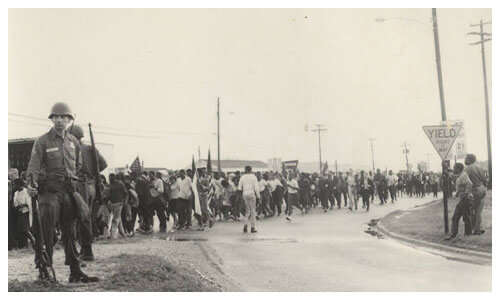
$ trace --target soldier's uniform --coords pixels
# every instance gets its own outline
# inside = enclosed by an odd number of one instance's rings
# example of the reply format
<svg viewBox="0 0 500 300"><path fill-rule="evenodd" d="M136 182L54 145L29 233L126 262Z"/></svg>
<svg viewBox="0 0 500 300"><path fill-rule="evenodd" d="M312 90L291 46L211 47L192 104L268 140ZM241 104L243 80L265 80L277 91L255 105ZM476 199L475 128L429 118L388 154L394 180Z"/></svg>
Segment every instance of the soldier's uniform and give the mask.
<svg viewBox="0 0 500 300"><path fill-rule="evenodd" d="M94 162L92 147L83 143L79 142L81 152L82 164L77 174L80 180L78 187L78 191L83 198L90 209L91 213L87 219L83 220L78 220L79 238L79 242L81 246L80 259L90 261L94 259L91 245L92 243L93 235L98 235L97 224L97 210L100 205L93 205L96 197L96 184ZM76 125L72 128L70 133L80 141L84 135L83 130L80 126ZM99 172L103 170L107 167L107 163L103 156L96 149L99 167Z"/></svg>
<svg viewBox="0 0 500 300"><path fill-rule="evenodd" d="M97 278L87 276L81 271L72 232L79 211L72 192L78 188L77 173L80 169L82 160L80 146L76 138L64 130L61 135L52 127L49 132L41 136L35 141L28 166L27 173L39 187L39 214L41 221L41 231L44 237L45 246L49 257L49 263L52 264L54 235L56 223L59 222L62 233L62 240L64 245L65 259L65 264L70 266L70 282L80 281L84 282L97 281ZM66 104L57 103L53 108L49 119L54 115L66 115L72 117ZM57 112L58 105L67 109L61 112ZM35 261L40 261L36 254Z"/></svg>

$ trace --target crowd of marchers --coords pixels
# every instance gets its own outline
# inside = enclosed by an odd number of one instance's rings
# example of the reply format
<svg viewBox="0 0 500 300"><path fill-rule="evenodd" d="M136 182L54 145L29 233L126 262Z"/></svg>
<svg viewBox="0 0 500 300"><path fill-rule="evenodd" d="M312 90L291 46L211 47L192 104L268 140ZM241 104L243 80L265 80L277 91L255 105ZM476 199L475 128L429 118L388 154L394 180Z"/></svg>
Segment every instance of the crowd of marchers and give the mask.
<svg viewBox="0 0 500 300"><path fill-rule="evenodd" d="M245 218L247 207L244 202L240 180L243 174L239 171L231 173L220 172L207 172L206 168L201 168L194 171L190 169L173 171L167 176L159 172L133 172L110 174L108 178L101 174L102 200L94 202L91 209L92 234L94 239L103 238L113 239L134 236L137 231L143 234L153 233L155 218L159 224L159 232L167 232L167 225L172 218L170 232L192 228L202 231L213 226L216 221L241 221ZM290 170L279 172L256 172L257 186L259 196L256 200L254 217L250 211L247 218L251 223L255 233L255 220L283 216L287 221L291 221L294 206L302 214L306 214L316 207L320 207L325 213L334 210L347 209L354 211L359 208L369 210L372 203L385 204L390 200L393 204L400 196L423 197L430 194L437 198L442 185L440 178L435 172L412 172L394 174L391 169L387 172L358 171L311 173L313 174ZM26 181L26 172L17 175L17 170L12 169L9 173L9 229L9 250L13 247L22 248L27 246L31 236L29 232L31 227L31 202L25 189ZM198 194L201 214L195 213L195 197L194 193ZM56 228L55 239L60 238L60 230ZM195 172L197 172L196 189L193 188Z"/></svg>

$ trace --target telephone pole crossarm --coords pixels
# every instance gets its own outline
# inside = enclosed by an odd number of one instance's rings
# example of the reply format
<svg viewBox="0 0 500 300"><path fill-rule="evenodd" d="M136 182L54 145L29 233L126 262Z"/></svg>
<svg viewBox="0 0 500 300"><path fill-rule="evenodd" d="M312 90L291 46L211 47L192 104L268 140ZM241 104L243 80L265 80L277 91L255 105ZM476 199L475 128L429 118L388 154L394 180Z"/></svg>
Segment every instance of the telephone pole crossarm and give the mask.
<svg viewBox="0 0 500 300"><path fill-rule="evenodd" d="M324 125L319 124L315 124L315 125L317 128L310 131L317 132L318 132L319 153L319 174L323 173L322 172L322 166L321 149L321 132L325 131L328 129L321 127Z"/></svg>
<svg viewBox="0 0 500 300"><path fill-rule="evenodd" d="M492 160L491 147L490 124L489 99L488 88L488 81L486 69L485 46L483 45L487 42L492 40L491 38L492 34L484 31L484 25L491 24L491 22L485 22L484 23L482 19L479 24L472 24L469 26L474 27L478 26L480 30L479 32L468 32L469 35L480 35L480 40L473 43L469 43L469 45L481 45L481 51L483 78L483 85L485 102L486 124L487 147L488 157L488 171L489 177L488 188L492 188Z"/></svg>

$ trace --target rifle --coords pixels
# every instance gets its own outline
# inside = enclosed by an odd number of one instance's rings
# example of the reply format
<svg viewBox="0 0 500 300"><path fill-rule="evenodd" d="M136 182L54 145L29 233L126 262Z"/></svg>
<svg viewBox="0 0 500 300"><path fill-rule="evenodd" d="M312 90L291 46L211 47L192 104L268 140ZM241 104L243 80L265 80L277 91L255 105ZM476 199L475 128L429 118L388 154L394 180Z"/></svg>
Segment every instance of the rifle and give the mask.
<svg viewBox="0 0 500 300"><path fill-rule="evenodd" d="M89 132L91 143L92 151L93 163L95 179L96 199L95 197L96 202L102 202L101 184L100 171L99 163L99 159L97 151L91 126L92 126L90 122L89 124Z"/></svg>
<svg viewBox="0 0 500 300"><path fill-rule="evenodd" d="M36 266L39 270L39 278L43 280L47 280L57 282L55 271L50 260L48 253L46 249L44 241L43 232L41 229L41 221L39 217L38 210L38 194L31 198L32 204L33 233L35 241L34 245L35 251L35 262ZM29 177L30 186L35 187L32 173ZM53 277L52 279L49 273L47 267L49 267L51 271Z"/></svg>

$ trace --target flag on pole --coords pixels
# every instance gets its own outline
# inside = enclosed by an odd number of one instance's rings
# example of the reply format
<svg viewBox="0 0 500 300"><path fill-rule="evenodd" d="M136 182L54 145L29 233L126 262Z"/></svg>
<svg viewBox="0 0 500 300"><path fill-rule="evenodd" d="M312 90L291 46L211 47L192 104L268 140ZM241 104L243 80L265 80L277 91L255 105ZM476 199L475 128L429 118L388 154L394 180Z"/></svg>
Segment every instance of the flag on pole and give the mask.
<svg viewBox="0 0 500 300"><path fill-rule="evenodd" d="M141 166L140 161L138 155L136 158L130 166L131 173L132 172L140 174L141 172Z"/></svg>
<svg viewBox="0 0 500 300"><path fill-rule="evenodd" d="M198 191L198 182L199 178L198 177L198 173L195 164L194 157L193 155L192 161L193 179L192 184L192 188L194 195L195 200L194 203L194 213L198 215L201 215L201 208Z"/></svg>
<svg viewBox="0 0 500 300"><path fill-rule="evenodd" d="M326 160L325 163L323 166L323 168L322 173L326 173L328 169L328 163Z"/></svg>
<svg viewBox="0 0 500 300"><path fill-rule="evenodd" d="M210 148L208 151L207 167L207 172L210 174L212 171L212 165L211 161Z"/></svg>
<svg viewBox="0 0 500 300"><path fill-rule="evenodd" d="M196 170L197 172L194 158L194 154L192 157L192 168L191 170L194 178L194 174L196 173Z"/></svg>

